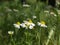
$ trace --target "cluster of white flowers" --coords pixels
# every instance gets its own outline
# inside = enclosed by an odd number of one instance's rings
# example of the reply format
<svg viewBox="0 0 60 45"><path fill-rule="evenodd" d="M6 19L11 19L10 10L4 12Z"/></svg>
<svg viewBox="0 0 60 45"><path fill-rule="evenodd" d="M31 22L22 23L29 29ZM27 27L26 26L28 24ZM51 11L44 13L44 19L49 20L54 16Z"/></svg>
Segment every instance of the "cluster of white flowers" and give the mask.
<svg viewBox="0 0 60 45"><path fill-rule="evenodd" d="M23 21L25 22L21 24L21 26L26 28L26 29L30 28L28 29L33 29L35 25L32 21L33 20L29 20L27 21ZM23 24L25 25L22 25Z"/></svg>
<svg viewBox="0 0 60 45"><path fill-rule="evenodd" d="M23 23L18 22L15 24L13 24L15 28L21 29L19 28L21 27L27 29L33 29L35 25L32 21L33 20L29 20L27 21L23 21Z"/></svg>
<svg viewBox="0 0 60 45"><path fill-rule="evenodd" d="M32 21L30 18L27 22L27 20L25 21L23 21L23 23L18 22L15 24L13 24L15 28L21 29L19 28L21 27L27 29L34 29L35 25L36 26ZM47 26L44 21L40 21L42 22L37 22L37 25L43 27L47 28Z"/></svg>

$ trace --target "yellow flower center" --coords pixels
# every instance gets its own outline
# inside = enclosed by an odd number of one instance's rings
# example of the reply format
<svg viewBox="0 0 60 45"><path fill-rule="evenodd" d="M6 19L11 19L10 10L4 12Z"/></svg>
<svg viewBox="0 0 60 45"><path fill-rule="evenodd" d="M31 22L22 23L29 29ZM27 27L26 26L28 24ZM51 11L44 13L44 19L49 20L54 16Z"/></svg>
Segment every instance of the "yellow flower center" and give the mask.
<svg viewBox="0 0 60 45"><path fill-rule="evenodd" d="M20 22L15 23L18 25L20 25Z"/></svg>
<svg viewBox="0 0 60 45"><path fill-rule="evenodd" d="M32 23L32 20L27 21L31 23Z"/></svg>
<svg viewBox="0 0 60 45"><path fill-rule="evenodd" d="M39 22L42 24L45 24L45 22L43 21Z"/></svg>

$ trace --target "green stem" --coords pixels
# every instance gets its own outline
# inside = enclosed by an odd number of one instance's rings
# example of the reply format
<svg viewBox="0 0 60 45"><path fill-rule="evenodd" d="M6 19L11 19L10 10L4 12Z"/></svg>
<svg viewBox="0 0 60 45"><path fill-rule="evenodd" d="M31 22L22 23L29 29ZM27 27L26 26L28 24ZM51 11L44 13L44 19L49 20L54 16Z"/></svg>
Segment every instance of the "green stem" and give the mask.
<svg viewBox="0 0 60 45"><path fill-rule="evenodd" d="M11 41L13 44L14 45L15 45L15 40L14 42L13 38L11 34Z"/></svg>
<svg viewBox="0 0 60 45"><path fill-rule="evenodd" d="M41 34L41 30L38 30L37 33L37 37L36 37L38 40L38 45L40 45L40 40ZM39 29L40 29L40 28L39 27Z"/></svg>

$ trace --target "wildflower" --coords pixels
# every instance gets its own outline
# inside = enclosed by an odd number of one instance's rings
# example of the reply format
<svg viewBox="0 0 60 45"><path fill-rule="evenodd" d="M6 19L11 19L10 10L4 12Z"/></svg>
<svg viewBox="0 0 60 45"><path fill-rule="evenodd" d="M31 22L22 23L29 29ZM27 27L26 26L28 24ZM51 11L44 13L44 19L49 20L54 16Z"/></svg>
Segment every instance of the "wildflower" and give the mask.
<svg viewBox="0 0 60 45"><path fill-rule="evenodd" d="M30 22L26 21L24 21L25 25L28 26L30 25Z"/></svg>
<svg viewBox="0 0 60 45"><path fill-rule="evenodd" d="M15 23L17 24L13 24L15 28L21 29L20 28L20 22Z"/></svg>
<svg viewBox="0 0 60 45"><path fill-rule="evenodd" d="M35 27L30 25L29 28L29 29L33 29Z"/></svg>
<svg viewBox="0 0 60 45"><path fill-rule="evenodd" d="M13 35L14 33L14 31L8 31L8 34Z"/></svg>
<svg viewBox="0 0 60 45"><path fill-rule="evenodd" d="M25 28L28 29L26 28L33 29L35 25L32 21L32 20L29 19L28 21L24 21Z"/></svg>
<svg viewBox="0 0 60 45"><path fill-rule="evenodd" d="M29 27L29 29L34 29L35 24L33 23L31 23Z"/></svg>
<svg viewBox="0 0 60 45"><path fill-rule="evenodd" d="M29 29L33 29L35 25L32 21L32 20L27 21L30 23L29 28Z"/></svg>
<svg viewBox="0 0 60 45"><path fill-rule="evenodd" d="M33 15L33 19L36 19L38 17L34 16Z"/></svg>
<svg viewBox="0 0 60 45"><path fill-rule="evenodd" d="M24 22L23 24L22 22L21 27L26 28L26 24Z"/></svg>
<svg viewBox="0 0 60 45"><path fill-rule="evenodd" d="M44 21L40 21L42 22L37 22L38 26L45 27L47 27Z"/></svg>
<svg viewBox="0 0 60 45"><path fill-rule="evenodd" d="M23 7L29 7L31 6L27 4L23 4Z"/></svg>

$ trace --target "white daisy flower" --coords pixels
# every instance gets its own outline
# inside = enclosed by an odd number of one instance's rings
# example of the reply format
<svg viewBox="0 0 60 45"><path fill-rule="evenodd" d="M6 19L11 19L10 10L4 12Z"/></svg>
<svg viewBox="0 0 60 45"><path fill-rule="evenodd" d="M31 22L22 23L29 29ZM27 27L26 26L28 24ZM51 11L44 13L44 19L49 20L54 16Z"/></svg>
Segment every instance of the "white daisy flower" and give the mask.
<svg viewBox="0 0 60 45"><path fill-rule="evenodd" d="M44 24L41 24L41 27L48 27Z"/></svg>
<svg viewBox="0 0 60 45"><path fill-rule="evenodd" d="M15 23L17 24L13 24L15 28L21 29L20 28L20 22Z"/></svg>
<svg viewBox="0 0 60 45"><path fill-rule="evenodd" d="M32 21L32 20L27 21L30 23L29 28L29 29L33 29L35 25Z"/></svg>
<svg viewBox="0 0 60 45"><path fill-rule="evenodd" d="M8 34L13 35L14 33L14 31L8 31Z"/></svg>
<svg viewBox="0 0 60 45"><path fill-rule="evenodd" d="M31 26L35 26L35 24L33 23L31 23Z"/></svg>
<svg viewBox="0 0 60 45"><path fill-rule="evenodd" d="M40 21L42 22L37 22L38 26L44 27L48 27L46 26L44 21Z"/></svg>
<svg viewBox="0 0 60 45"><path fill-rule="evenodd" d="M25 23L20 24L21 27L26 28L26 27Z"/></svg>
<svg viewBox="0 0 60 45"><path fill-rule="evenodd" d="M31 24L30 22L26 21L23 22L28 26Z"/></svg>
<svg viewBox="0 0 60 45"><path fill-rule="evenodd" d="M31 21L33 20L27 20L29 21L24 21L25 26L26 24L26 29L30 28L28 29L34 29L32 28L36 25Z"/></svg>
<svg viewBox="0 0 60 45"><path fill-rule="evenodd" d="M29 29L33 29L35 25L36 24L32 23L29 25Z"/></svg>
<svg viewBox="0 0 60 45"><path fill-rule="evenodd" d="M29 29L33 29L35 27L30 25L29 28Z"/></svg>

